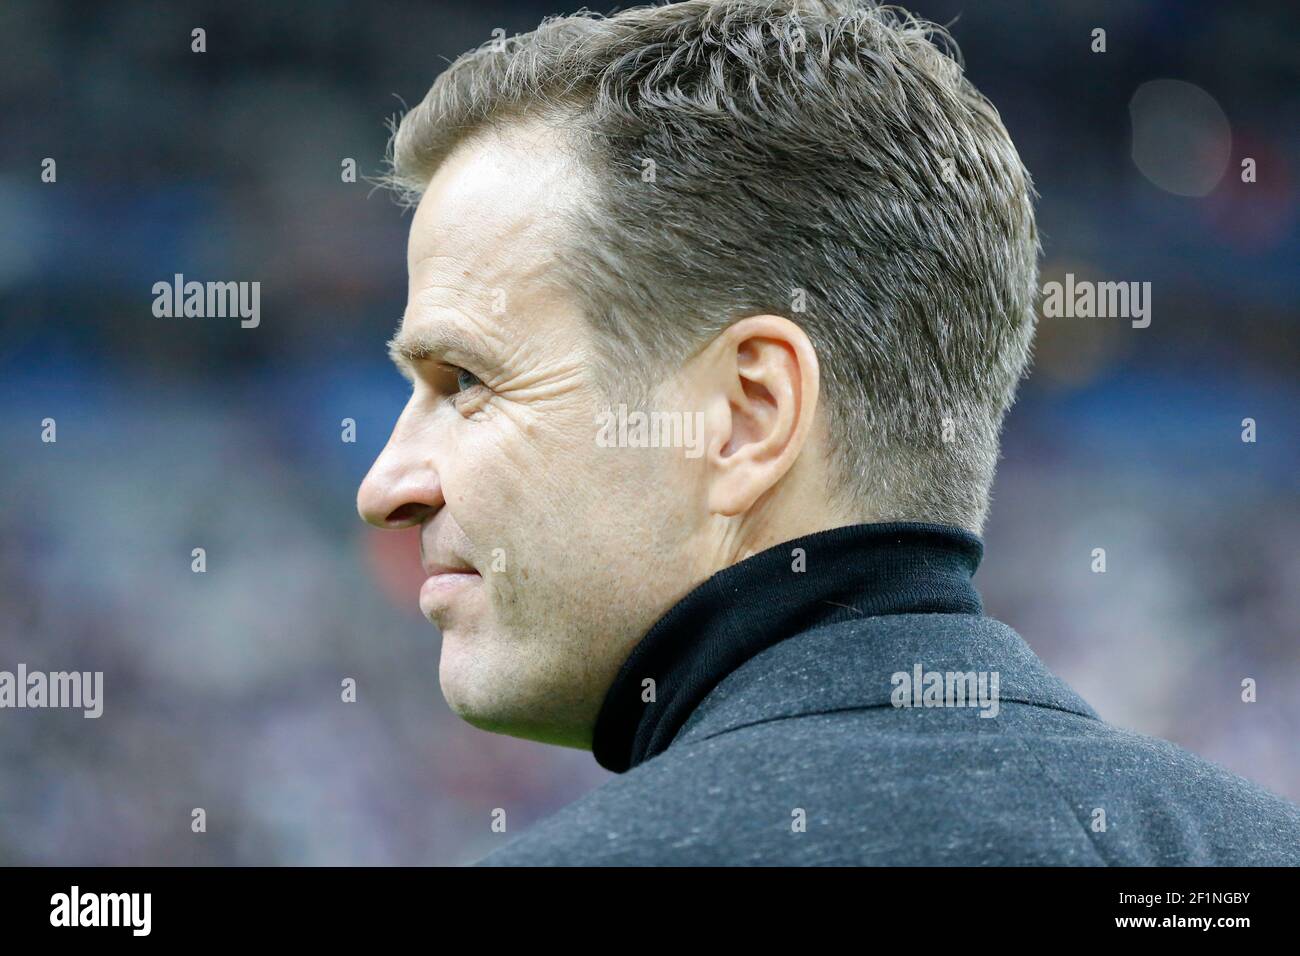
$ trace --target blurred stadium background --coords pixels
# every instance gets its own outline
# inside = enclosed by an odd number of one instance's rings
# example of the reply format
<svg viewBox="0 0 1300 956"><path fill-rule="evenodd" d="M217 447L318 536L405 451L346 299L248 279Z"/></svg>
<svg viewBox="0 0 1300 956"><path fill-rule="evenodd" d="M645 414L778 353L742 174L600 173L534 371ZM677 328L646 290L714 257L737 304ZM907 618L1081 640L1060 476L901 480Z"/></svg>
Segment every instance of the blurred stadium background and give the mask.
<svg viewBox="0 0 1300 956"><path fill-rule="evenodd" d="M457 864L475 859L504 837L488 832L490 810L503 806L516 832L608 778L589 755L482 733L453 717L437 689L437 634L418 615L415 540L371 531L355 517L354 494L407 393L382 351L403 310L406 216L368 184L339 181L346 156L369 175L379 170L389 115L419 100L447 60L502 28L513 35L564 9L534 2L86 3L4 0L0 16L0 668L104 670L106 714L11 710L0 713L0 862L45 864ZM989 612L1008 622L1110 722L1171 739L1294 800L1300 800L1300 567L1297 489L1297 24L1294 4L1179 2L923 2L916 13L951 25L972 78L999 108L1040 190L1045 280L1076 277L1153 283L1153 321L1145 330L1116 319L1042 319L1034 371L1009 419L980 584ZM151 286L179 272L193 279L260 280L263 322L255 332L223 319L154 319ZM340 679L357 678L359 702L340 704ZM1259 703L1239 702L1243 677L1259 681ZM190 573L191 548L207 548L208 573ZM191 808L207 809L208 833L190 834ZM57 158L58 184L39 181L42 158ZM1108 573L1090 573L1092 548L1107 548ZM192 28L206 28L208 53L189 52ZM1089 52L1094 27L1107 29L1107 53ZM43 418L58 421L57 444L40 442ZM357 443L339 441L343 418L357 420ZM1255 158L1259 180L1242 183L1240 162ZM1258 422L1258 442L1240 440L1245 417Z"/></svg>

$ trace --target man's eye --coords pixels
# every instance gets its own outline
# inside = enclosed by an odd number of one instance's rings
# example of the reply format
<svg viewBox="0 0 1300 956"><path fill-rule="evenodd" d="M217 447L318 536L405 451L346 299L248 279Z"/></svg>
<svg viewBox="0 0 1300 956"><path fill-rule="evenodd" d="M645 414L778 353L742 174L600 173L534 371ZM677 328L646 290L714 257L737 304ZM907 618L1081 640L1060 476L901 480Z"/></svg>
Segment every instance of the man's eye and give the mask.
<svg viewBox="0 0 1300 956"><path fill-rule="evenodd" d="M462 392L467 391L477 385L481 384L481 381L472 373L464 369L456 368L458 389Z"/></svg>

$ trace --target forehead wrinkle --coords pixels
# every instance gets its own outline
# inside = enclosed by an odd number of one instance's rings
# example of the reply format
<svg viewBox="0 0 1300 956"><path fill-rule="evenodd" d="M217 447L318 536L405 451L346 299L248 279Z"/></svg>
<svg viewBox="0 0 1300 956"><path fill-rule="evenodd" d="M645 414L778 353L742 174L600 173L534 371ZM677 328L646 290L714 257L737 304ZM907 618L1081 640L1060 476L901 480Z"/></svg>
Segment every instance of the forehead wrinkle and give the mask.
<svg viewBox="0 0 1300 956"><path fill-rule="evenodd" d="M559 262L558 251L551 243L533 244L524 241L508 243L492 243L472 254L425 254L410 263L409 269L412 286L420 288L413 297L425 299L440 292L450 298L473 301L485 307L498 292L504 293L508 301L545 293L548 288L545 280Z"/></svg>
<svg viewBox="0 0 1300 956"><path fill-rule="evenodd" d="M425 311L432 308L447 308L458 312L472 320L489 309L495 289L503 289L509 297L512 283L510 274L511 256L495 255L488 251L468 253L463 250L456 254L424 253L410 263L410 286L408 310ZM470 305L469 309L460 308L462 303Z"/></svg>
<svg viewBox="0 0 1300 956"><path fill-rule="evenodd" d="M543 315L554 308L552 284L554 256L549 249L544 254L512 257L503 255L482 256L478 259L490 274L487 283L467 267L468 259L441 255L426 257L434 261L414 276L403 328L418 332L418 326L437 323L436 313L446 312L455 317L450 323L465 330L470 342L479 338L483 343L476 352L483 360L506 364L527 344L523 340L536 332L523 317ZM504 310L497 313L497 294L504 294ZM483 355L482 350L489 350L492 355Z"/></svg>
<svg viewBox="0 0 1300 956"><path fill-rule="evenodd" d="M502 352L508 347L507 338L498 317L494 316L484 295L471 296L457 287L431 281L411 295L402 328L416 338L441 336L443 345L449 350L454 346L463 354L469 354L488 359L487 351ZM449 317L439 317L439 313L447 313ZM463 305L474 306L468 310Z"/></svg>

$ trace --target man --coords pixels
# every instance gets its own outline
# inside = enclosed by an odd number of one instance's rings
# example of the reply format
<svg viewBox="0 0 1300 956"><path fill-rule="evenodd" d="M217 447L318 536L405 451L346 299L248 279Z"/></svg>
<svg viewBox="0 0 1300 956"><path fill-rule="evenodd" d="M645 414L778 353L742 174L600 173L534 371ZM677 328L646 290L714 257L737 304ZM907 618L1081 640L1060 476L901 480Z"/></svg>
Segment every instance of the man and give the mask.
<svg viewBox="0 0 1300 956"><path fill-rule="evenodd" d="M395 132L390 180L416 208L408 245L409 304L390 349L413 394L358 494L359 512L379 528L419 527L426 572L419 606L441 630L440 688L456 713L481 729L592 751L618 778L487 856L485 864L797 864L1300 863L1300 809L1170 744L1112 728L1042 664L1016 632L984 615L973 583L1003 417L1026 365L1033 330L1038 248L1030 180L997 114L932 41L938 28L856 2L696 1L545 21L534 33L487 45L455 61Z"/></svg>

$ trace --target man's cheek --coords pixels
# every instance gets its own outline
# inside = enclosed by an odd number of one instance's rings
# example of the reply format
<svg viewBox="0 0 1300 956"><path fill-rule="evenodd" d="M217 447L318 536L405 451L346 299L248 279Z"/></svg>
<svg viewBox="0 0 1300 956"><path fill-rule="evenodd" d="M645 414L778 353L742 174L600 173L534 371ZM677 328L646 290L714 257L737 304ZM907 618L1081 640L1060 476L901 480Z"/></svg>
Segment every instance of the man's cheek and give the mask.
<svg viewBox="0 0 1300 956"><path fill-rule="evenodd" d="M491 454L467 458L456 464L456 492L448 497L448 506L474 548L474 555L489 565L495 556L499 566L503 559L512 565L522 557L515 553L521 532L538 521L538 500L545 501L535 476L536 470L527 467L513 457L495 451Z"/></svg>

